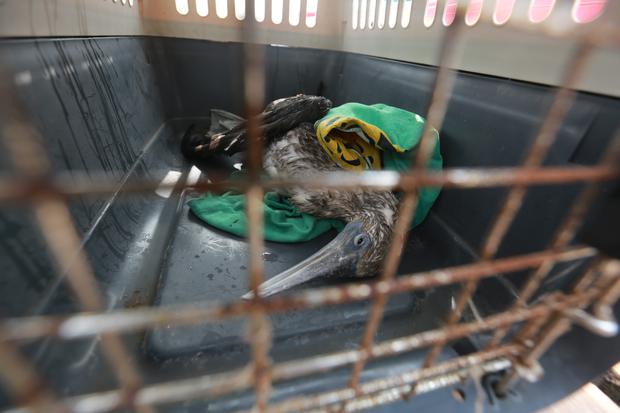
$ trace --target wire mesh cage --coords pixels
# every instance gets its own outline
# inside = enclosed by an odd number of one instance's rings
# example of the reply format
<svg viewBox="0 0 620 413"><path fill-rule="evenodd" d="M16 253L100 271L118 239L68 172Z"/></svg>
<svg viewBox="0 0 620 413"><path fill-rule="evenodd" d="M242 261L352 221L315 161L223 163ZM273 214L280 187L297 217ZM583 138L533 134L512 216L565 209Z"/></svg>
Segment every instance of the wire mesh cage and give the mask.
<svg viewBox="0 0 620 413"><path fill-rule="evenodd" d="M341 1L124 0L32 2L15 1L0 3L0 92L1 140L0 217L2 235L0 319L0 407L7 412L38 411L106 412L111 411L356 411L454 389L457 400L471 387L479 400L467 400L468 408L481 409L487 397L505 411L532 411L562 396L615 362L620 354L614 310L620 291L617 220L620 90L617 76L620 8L614 1L467 1L363 0ZM267 179L261 176L263 145L260 113L268 101L298 93L324 95L335 101L385 102L421 113L427 120L413 164L408 172L318 173L303 179ZM264 299L258 293L261 282L318 250L333 233L296 246L264 242L262 205L264 192L289 187L354 191L399 191L402 195L392 237L380 273L371 279L342 276ZM208 121L209 109L225 109L247 117L248 158L232 158L223 170L243 161L249 172L243 182L224 178L216 161L194 166L182 158L179 142L189 125ZM203 227L188 212L186 200L199 193L232 189L247 193L248 240ZM420 188L441 186L443 193L424 223L409 232ZM432 126L439 131L446 168L437 172L424 168L433 150ZM530 385L516 401L520 380L555 384L544 398ZM440 410L458 409L441 398L427 400ZM240 299L247 288L255 293L251 300Z"/></svg>

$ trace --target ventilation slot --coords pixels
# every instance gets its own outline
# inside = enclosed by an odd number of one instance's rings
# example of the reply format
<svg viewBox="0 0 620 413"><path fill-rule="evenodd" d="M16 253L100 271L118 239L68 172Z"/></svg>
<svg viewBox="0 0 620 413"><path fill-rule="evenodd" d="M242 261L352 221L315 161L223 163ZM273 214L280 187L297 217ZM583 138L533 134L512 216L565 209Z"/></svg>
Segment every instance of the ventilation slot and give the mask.
<svg viewBox="0 0 620 413"><path fill-rule="evenodd" d="M398 11L399 0L391 0L390 5L388 19L388 27L392 29L396 27Z"/></svg>
<svg viewBox="0 0 620 413"><path fill-rule="evenodd" d="M223 19L227 18L228 14L228 0L216 0L215 4L215 8L216 14L219 18Z"/></svg>
<svg viewBox="0 0 620 413"><path fill-rule="evenodd" d="M208 0L196 0L196 10L198 15L202 17L204 17L208 16L209 11L208 4Z"/></svg>
<svg viewBox="0 0 620 413"><path fill-rule="evenodd" d="M120 0L120 3L119 2L119 0L112 0L113 2L121 5L123 6L128 5L132 8L134 4L134 0ZM183 5L181 5L181 11L185 10L184 9ZM187 5L187 9L189 8ZM177 10L178 12L178 9Z"/></svg>
<svg viewBox="0 0 620 413"><path fill-rule="evenodd" d="M246 13L246 1L244 0L235 0L234 4L235 12L235 16L237 20L241 20L245 19Z"/></svg>
<svg viewBox="0 0 620 413"><path fill-rule="evenodd" d="M465 21L466 25L471 26L475 25L479 20L481 16L484 0L470 0L466 13L465 17Z"/></svg>
<svg viewBox="0 0 620 413"><path fill-rule="evenodd" d="M293 26L298 26L300 22L301 4L301 0L289 0L289 24Z"/></svg>
<svg viewBox="0 0 620 413"><path fill-rule="evenodd" d="M413 0L404 0L402 8L401 17L401 27L406 28L409 26L411 19L412 12Z"/></svg>
<svg viewBox="0 0 620 413"><path fill-rule="evenodd" d="M385 25L387 6L387 0L380 0L379 4L379 8L377 22L377 26L379 29L383 29Z"/></svg>
<svg viewBox="0 0 620 413"><path fill-rule="evenodd" d="M605 7L607 0L576 0L573 7L572 14L573 20L578 23L588 23L593 21L600 17Z"/></svg>
<svg viewBox="0 0 620 413"><path fill-rule="evenodd" d="M316 26L318 9L318 0L307 0L307 4L306 13L305 23L308 28L312 28Z"/></svg>
<svg viewBox="0 0 620 413"><path fill-rule="evenodd" d="M424 15L424 26L428 28L432 26L434 22L437 8L437 0L427 0Z"/></svg>
<svg viewBox="0 0 620 413"><path fill-rule="evenodd" d="M189 12L189 0L175 0L175 4L177 12L182 15L187 15Z"/></svg>
<svg viewBox="0 0 620 413"><path fill-rule="evenodd" d="M493 22L497 25L502 25L506 23L510 18L512 14L515 2L515 0L496 0L496 4L493 15Z"/></svg>
<svg viewBox="0 0 620 413"><path fill-rule="evenodd" d="M450 26L453 22L455 18L458 0L447 0L446 4L445 4L443 16L442 21L444 26Z"/></svg>
<svg viewBox="0 0 620 413"><path fill-rule="evenodd" d="M272 0L271 15L272 22L275 24L281 24L283 20L283 14L284 0Z"/></svg>
<svg viewBox="0 0 620 413"><path fill-rule="evenodd" d="M368 0L361 0L360 6L359 23L359 28L363 30L366 26L367 10L367 4Z"/></svg>
<svg viewBox="0 0 620 413"><path fill-rule="evenodd" d="M548 18L552 11L555 4L555 0L531 0L528 14L529 16L529 20L534 23L538 23L542 22Z"/></svg>
<svg viewBox="0 0 620 413"><path fill-rule="evenodd" d="M376 9L376 0L369 0L368 23L368 27L369 29L373 29L375 25Z"/></svg>
<svg viewBox="0 0 620 413"><path fill-rule="evenodd" d="M266 12L265 7L265 0L255 0L254 4L254 8L255 18L257 22L263 22L265 19Z"/></svg>

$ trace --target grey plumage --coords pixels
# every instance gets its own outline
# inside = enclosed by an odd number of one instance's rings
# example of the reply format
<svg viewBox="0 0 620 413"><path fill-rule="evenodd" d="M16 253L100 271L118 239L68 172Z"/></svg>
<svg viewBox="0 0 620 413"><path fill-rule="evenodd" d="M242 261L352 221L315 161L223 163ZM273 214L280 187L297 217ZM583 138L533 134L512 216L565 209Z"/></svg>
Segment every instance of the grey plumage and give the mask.
<svg viewBox="0 0 620 413"><path fill-rule="evenodd" d="M398 203L394 194L390 192L376 192L361 190L349 191L327 190L312 190L300 188L290 188L283 191L301 211L317 217L342 219L348 222L361 221L365 232L369 235L371 245L357 265L356 276L369 276L374 274L380 265L390 239ZM318 142L312 124L304 123L278 139L271 141L266 149L264 157L264 168L271 177L290 178L306 178L313 173L335 171L342 169L330 158Z"/></svg>

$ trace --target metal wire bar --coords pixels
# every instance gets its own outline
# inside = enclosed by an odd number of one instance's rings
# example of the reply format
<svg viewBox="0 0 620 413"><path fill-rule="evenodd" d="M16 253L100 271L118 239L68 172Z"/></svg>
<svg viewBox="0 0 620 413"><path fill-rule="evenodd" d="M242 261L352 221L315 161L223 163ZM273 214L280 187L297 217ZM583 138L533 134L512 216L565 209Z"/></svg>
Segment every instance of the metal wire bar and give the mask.
<svg viewBox="0 0 620 413"><path fill-rule="evenodd" d="M457 15L456 22L447 29L441 43L438 61L438 69L434 82L427 112L426 120L413 165L411 170L423 170L426 166L436 145L434 129L441 130L449 99L456 75L449 67L458 46L458 33L461 26L459 16L463 14L461 10ZM411 190L407 191L400 203L393 234L383 266L381 280L388 281L394 279L410 225L416 210L418 202L417 186L414 185ZM353 367L349 385L352 389L357 390L361 374L369 357L369 350L381 321L385 306L389 298L389 294L379 293L374 299L360 345L365 356L358 361Z"/></svg>
<svg viewBox="0 0 620 413"><path fill-rule="evenodd" d="M271 376L269 370L271 363L269 356L269 350L271 346L271 324L260 302L262 300L258 293L258 288L263 278L262 250L263 246L262 232L263 200L263 191L259 188L254 188L247 192L247 199L248 219L250 226L249 232L250 246L250 285L254 294L251 308L249 337L252 347L252 355L254 371L254 377L256 396L256 409L260 412L264 412L268 402L268 397L271 386Z"/></svg>
<svg viewBox="0 0 620 413"><path fill-rule="evenodd" d="M602 295L607 290L609 275L603 271L607 261L598 256L592 263L572 289L571 294L576 295L584 292L588 286L587 281L591 278L592 282L589 293L593 300ZM532 323L516 335L514 340L515 342L524 343L530 348L535 348L535 344L526 342L536 335L547 322L551 325L560 323L558 315L562 315L562 312L556 312L546 317L541 317L538 323ZM583 302L582 305L575 308L580 308L588 304ZM551 317L558 318L552 322ZM535 360L535 358L530 358L528 362ZM516 307L509 311L514 311ZM523 308L522 306L517 308Z"/></svg>
<svg viewBox="0 0 620 413"><path fill-rule="evenodd" d="M551 318L555 317L555 324L559 323L561 319L557 317L561 312L553 312L546 315L528 320L515 335L512 341L522 344L530 349L534 347L534 342L532 338L545 324L553 322ZM582 292L593 283L596 277L600 274L601 258L598 257L593 260L589 267L575 284L572 290L572 294L578 294ZM506 372L497 384L494 390L501 395L505 395L518 378L518 371L514 368ZM552 329L563 329L565 322L561 325L556 327L551 326ZM522 360L512 359L514 367ZM497 348L497 343L492 347L487 345L485 349ZM595 297L599 291L595 290L592 296ZM522 307L519 306L514 308L521 311ZM506 328L499 328L500 331L509 329Z"/></svg>
<svg viewBox="0 0 620 413"><path fill-rule="evenodd" d="M603 290L602 294L593 305L593 311L596 316L602 319L613 319L613 311L612 307L615 302L617 302L620 297L620 260L608 260L605 270L612 280L607 289Z"/></svg>
<svg viewBox="0 0 620 413"><path fill-rule="evenodd" d="M585 305L600 294L599 289L562 297L554 297L531 308L498 314L482 320L423 332L373 345L370 351L373 358L388 357L428 346L441 341L456 339L501 327L530 320L540 320L553 313L561 313L572 308ZM245 368L233 372L203 376L143 387L136 392L136 403L160 404L200 397L214 397L247 388L254 382L253 368ZM272 377L274 381L286 380L327 371L354 363L363 357L361 350L350 350L272 365ZM65 402L76 412L101 412L113 410L121 406L123 400L119 391L112 391L70 398Z"/></svg>
<svg viewBox="0 0 620 413"><path fill-rule="evenodd" d="M347 412L351 412L363 410L399 400L411 390L411 385L407 384L402 386L396 387L367 396L358 398L350 402L347 407ZM464 382L470 375L470 367L455 372L442 375L432 379L420 380L417 385L417 390L418 394L422 394L455 384ZM511 365L508 359L499 359L482 364L478 370L484 374L502 371Z"/></svg>
<svg viewBox="0 0 620 413"><path fill-rule="evenodd" d="M573 293L581 292L588 288L592 285L599 274L599 267L602 259L599 255L592 260L590 264L590 268L580 277L574 285L572 289Z"/></svg>
<svg viewBox="0 0 620 413"><path fill-rule="evenodd" d="M548 249L559 249L563 248L570 243L573 238L590 206L596 198L600 192L600 185L596 183L589 183L580 193L574 203L569 212L558 229ZM544 262L534 270L528 277L525 283L520 290L514 304L512 309L526 305L528 301L536 291L541 283L546 277L554 266L556 262L549 260ZM600 165L613 165L620 156L620 131L614 137L607 150L605 150ZM506 329L498 329L487 344L487 348L492 348L498 345L505 336L508 330ZM580 288L579 284L575 287L576 291Z"/></svg>
<svg viewBox="0 0 620 413"><path fill-rule="evenodd" d="M79 237L74 225L67 205L56 198L35 199L33 206L36 219L46 242L61 272L67 275L67 280L83 309L87 311L100 312L105 311L104 301L100 294L95 276L82 249ZM4 118L2 129L4 141L14 165L19 173L32 179L38 179L46 174L50 168L50 164L42 144L43 140L36 129L31 126L6 74L0 65L0 113ZM141 380L132 360L116 331L101 335L101 346L103 354L111 367L122 388L124 406L133 406L133 396L136 389L140 387ZM149 413L153 411L149 406L142 406L136 409L142 413Z"/></svg>
<svg viewBox="0 0 620 413"><path fill-rule="evenodd" d="M531 350L533 355L536 354L541 355L562 335L569 330L571 324L570 320L559 314L555 314L551 319L546 330L545 334L542 338ZM533 361L525 362L525 360L519 368L515 367L511 369L497 382L494 390L500 395L506 395L509 389L518 379L520 374L524 374L525 369L536 370L537 367ZM532 361L537 359L532 357Z"/></svg>
<svg viewBox="0 0 620 413"><path fill-rule="evenodd" d="M587 38L581 40L567 63L562 85L558 89L527 155L522 163L523 167L537 167L541 165L557 135L564 119L568 112L575 97L574 87L584 71L592 51L590 42ZM527 186L517 185L512 187L495 219L483 244L480 257L482 261L491 259L496 253L502 241L521 206L525 197ZM457 322L462 317L462 312L476 290L478 285L477 280L471 280L464 285L457 299L454 307L446 320L446 325L451 325ZM425 366L432 365L445 343L435 346L431 349L425 362Z"/></svg>
<svg viewBox="0 0 620 413"><path fill-rule="evenodd" d="M530 185L561 184L588 181L614 180L620 177L620 168L612 166L591 166L593 167L499 168L446 168L440 171L424 170L414 170L403 174L393 171L368 171L360 173L338 172L313 174L307 178L291 179L273 179L261 180L258 184L266 190L270 190L296 186L312 189L340 189L347 190L358 189L404 191L412 191L419 187L440 186L447 188L483 188L516 185ZM110 181L104 176L98 177L94 174L89 177L75 175L69 176L60 176L47 180L0 177L0 203L30 202L34 199L49 198L69 198L79 196L97 197L118 192L118 196L127 196L139 193L153 192L158 189L190 189L198 191L225 192L230 190L245 191L250 187L250 181L202 181L194 183L169 183L151 180L135 179L127 183L119 190L118 183Z"/></svg>
<svg viewBox="0 0 620 413"><path fill-rule="evenodd" d="M566 305L558 296L554 302L529 309L517 309L516 312L504 313L470 324L450 325L447 327L376 345L372 344L381 319L383 307L390 293L431 287L457 281L477 282L483 276L491 276L499 272L502 263L509 269L508 263L523 265L526 261L504 260L483 263L486 267L475 267L480 271L477 275L472 272L473 263L467 270L461 267L454 272L440 270L412 275L403 280L393 280L408 224L403 224L394 248L393 273L370 285L364 284L342 288L322 289L281 299L261 301L255 291L262 278L262 261L259 259L262 247L261 216L262 189L270 185L291 185L287 182L261 183L257 176L241 189L248 190L248 216L250 222L250 284L257 299L247 304L237 303L215 309L197 310L186 307L187 313L175 314L173 309L163 309L161 315L158 310L148 310L143 313L119 311L118 314L78 315L66 319L38 318L34 320L36 328L43 328L44 334L63 336L69 332L69 338L97 333L79 333L71 337L72 322L77 323L91 322L98 317L109 323L101 331L105 342L112 338L112 343L103 345L111 350L111 354L122 355L124 351L116 333L126 327L126 331L152 325L160 325L166 320L195 322L204 321L205 314L217 318L250 313L252 329L251 332L254 365L233 375L227 375L226 380L210 381L214 375L137 389L135 400L137 409L172 400L228 393L241 383L248 387L253 384L256 388L256 410L277 411L278 406L268 409L268 390L271 380L269 376L268 344L270 340L268 319L264 316L267 311L283 311L293 308L306 308L323 303L342 302L372 297L376 299L366 329L362 350L319 357L313 360L301 360L286 365L286 369L273 365L274 378L298 377L295 375L310 374L320 366L323 370L338 365L354 363L361 366L354 387L357 392L350 388L320 396L328 404L348 401L361 394L365 396L345 405L348 412L393 400L416 389L419 393L443 384L452 383L469 375L469 369L474 365L472 361L464 362L465 367L454 371L458 366L452 363L458 359L405 374L396 378L382 379L359 385L359 376L368 357L379 357L409 351L426 345L443 343L465 334L500 327L524 320L545 320L545 316L557 315L562 322L554 324L534 347L539 350L532 352L535 360L565 329L567 320L563 316L559 306ZM428 173L417 169L406 175L382 175L391 177L390 189L403 189L408 193L401 206L401 212L410 210L407 215L411 220L417 201L414 191L425 184L439 186L436 179L445 180L445 186L478 187L506 184L524 186L531 183L568 182L571 180L607 179L618 176L616 168L585 168L577 171L567 168L548 168L548 170L503 168L500 172L509 173L498 178L488 175L490 170L468 170L473 173L464 177L455 170L439 174ZM65 192L56 190L55 184L48 184L35 175L34 178L21 182L26 184L25 189L14 183L0 181L0 201L33 200L38 217L62 216L63 213L71 225L70 217L66 208L54 195L70 196L71 193L82 195L90 190L85 187L83 192L69 187ZM126 399L122 392L100 393L101 398L94 400L86 397L74 400L72 406L76 411L97 411L97 400L115 408L123 407ZM325 185L342 189L348 186L385 188L385 184L377 180L379 175L351 178L342 175L342 177L325 177ZM522 347L515 344L473 355L477 364L485 357L503 357L500 353L508 351L504 356L513 358L522 352ZM96 284L93 291L87 282L76 289L85 302L96 303L97 296ZM608 292L599 297L597 303L602 306L616 300L620 292L617 279ZM427 154L433 148L429 139L422 139L416 165L419 168L424 165ZM505 358L485 364L491 372L509 365ZM251 146L250 155L258 159L251 171L258 175L261 151ZM569 298L583 301L569 301L581 305L591 300L593 296L575 294ZM515 209L505 228L499 232L505 232L497 239L497 245L490 247L496 251L517 210ZM246 84L248 84L248 74L253 72L256 62L246 64ZM127 318L125 327L118 328L112 323ZM158 182L145 182L143 188L147 186L154 188L161 186ZM61 407L58 401L52 399L46 401L51 407ZM537 263L553 262L550 253ZM3 346L11 344L0 338L0 360ZM53 228L51 220L46 222L46 234ZM132 192L133 182L123 189L123 192ZM44 164L43 160L32 162L38 169ZM22 320L10 320L4 325L8 327ZM532 332L538 331L538 324L529 324ZM21 329L22 338L33 330ZM55 255L62 257L62 243L55 247L61 252ZM313 179L307 186L322 184ZM58 239L49 241L50 245L62 240L59 234ZM99 312L103 310L95 304L94 311ZM127 371L131 375L134 369L130 365ZM391 274L387 264L384 274ZM432 117L429 109L428 126ZM529 266L535 260L530 256ZM128 360L118 359L114 364ZM443 93L447 103L448 93ZM352 382L356 375L354 367ZM136 193L141 183L137 182ZM78 282L84 283L84 279L77 279ZM246 102L252 99L246 95ZM428 136L428 128L423 135ZM97 187L90 193L96 193Z"/></svg>
<svg viewBox="0 0 620 413"><path fill-rule="evenodd" d="M562 248L567 245L573 238L590 206L600 192L600 186L594 183L586 186L580 194L557 232L549 248L554 249ZM517 299L515 305L524 305L534 293L553 266L549 261L541 265L527 281ZM615 136L609 148L606 152L601 162L604 164L611 165L617 160L620 152L620 133Z"/></svg>
<svg viewBox="0 0 620 413"><path fill-rule="evenodd" d="M271 383L269 351L272 343L271 330L271 324L261 304L262 299L258 293L259 286L264 280L264 270L262 255L264 247L263 234L263 199L264 193L259 181L262 168L263 148L258 116L262 111L264 105L265 75L264 48L251 42L255 36L255 19L249 18L242 23L242 31L244 43L244 96L248 137L248 146L249 180L252 186L246 191L247 205L249 252L249 287L254 292L251 302L249 337L252 350L253 376L256 396L255 411L264 412L268 403ZM250 11L254 11L254 1L250 0L247 5Z"/></svg>
<svg viewBox="0 0 620 413"><path fill-rule="evenodd" d="M592 288L597 295L596 299L592 302L592 311L596 317L603 318L610 313L601 311L602 307L607 307L612 305L618 301L618 297L620 293L618 285L620 280L620 260L606 257L598 260L599 279L595 282ZM585 290L585 288L573 291L579 293Z"/></svg>
<svg viewBox="0 0 620 413"><path fill-rule="evenodd" d="M534 369L535 361L542 356L558 338L570 328L571 323L569 318L561 311L555 311L544 317L531 319L515 336L512 342L523 344L529 349L522 356L513 360L513 368L506 373L497 384L496 391L500 394L506 394L508 390L519 378L519 373L526 369ZM613 276L618 276L617 269L608 266L609 261L597 259L590 267L576 284L571 293L580 294L587 286L585 280L592 279L596 275L601 274L593 287L589 290L589 295L594 299L602 297L613 283ZM587 305L588 301L576 306L576 308L581 308ZM538 341L532 338L539 333ZM612 281L608 282L611 276Z"/></svg>
<svg viewBox="0 0 620 413"><path fill-rule="evenodd" d="M400 204L399 209L400 215L398 216L393 237L385 261L385 266L381 276L382 281L389 281L394 279L410 223L412 213L418 201L416 193L411 192L406 194ZM361 373L370 357L369 350L383 315L383 311L389 297L388 293L378 293L374 299L372 305L360 344L363 356L354 364L349 384L352 389L357 390Z"/></svg>
<svg viewBox="0 0 620 413"><path fill-rule="evenodd" d="M475 278L489 277L499 273L508 273L533 267L551 258L559 262L563 262L592 257L596 254L596 250L589 247L573 247L560 251L545 251L524 255L416 273L401 276L393 280L368 283L349 284L339 287L326 287L303 291L287 296L275 296L264 299L261 304L265 311L271 313L339 304L371 298L379 292L394 294L432 288L456 283ZM94 314L90 313L75 314L66 317L51 316L24 317L4 320L1 326L7 340L28 340L48 336L52 336L62 339L75 339L114 331L119 332L130 332L159 326L188 325L220 320L249 314L252 309L251 301L241 300L230 303L213 304L210 308L202 308L191 305L185 306L124 309Z"/></svg>
<svg viewBox="0 0 620 413"><path fill-rule="evenodd" d="M408 351L428 345L439 340L449 340L465 336L530 319L540 319L553 312L569 309L591 300L595 296L586 294L581 296L573 295L563 300L553 300L533 308L520 311L500 314L475 323L458 325L449 330L442 328L421 333L412 336L381 343L372 348L372 357L383 357ZM137 397L152 404L169 402L190 397L198 397L207 391L209 396L214 396L249 386L253 380L247 368L236 374L228 374L224 376L210 376L148 387L138 392ZM328 370L354 362L361 357L361 351L333 354L300 361L295 361L274 366L273 373L274 380L288 379ZM78 411L83 411L74 406L100 406L93 411L106 411L117 407L122 399L114 392L76 398L69 403Z"/></svg>
<svg viewBox="0 0 620 413"><path fill-rule="evenodd" d="M16 403L27 406L32 411L44 413L50 412L55 413L66 413L68 410L65 405L58 400L56 396L42 381L32 365L23 357L15 346L3 339L4 334L0 330L0 378L5 384Z"/></svg>
<svg viewBox="0 0 620 413"><path fill-rule="evenodd" d="M357 392L349 387L312 396L306 396L287 400L271 406L268 412L273 413L298 412L327 406L333 404L345 402L360 396L374 394L395 387L417 382L426 379L453 373L462 369L464 370L472 366L480 366L489 361L499 359L497 367L502 370L509 364L501 358L517 355L522 349L521 345L512 345L486 352L481 352L470 355L454 358L427 369L418 369L391 377L382 378L361 384Z"/></svg>
<svg viewBox="0 0 620 413"><path fill-rule="evenodd" d="M224 394L250 385L252 381L252 370L245 369L239 374L222 374L147 386L139 391L136 396L136 403L146 403L153 405L168 403L194 398ZM485 353L475 354L453 359L423 371L419 370L386 379L382 379L364 384L362 390L368 394L374 393L398 384L404 383L412 377L432 377L444 374L448 374L455 370L516 354L521 350L521 346L513 345ZM110 391L90 395L73 397L66 400L73 413L97 413L111 411L117 407L118 400L118 391ZM283 403L290 403L292 408L285 411L298 411L300 402L311 406L316 404L316 399L324 400L335 399L332 403L356 396L354 392L350 387L339 391L326 393L320 396L312 396L299 399L291 399ZM26 408L15 408L2 413L23 413L27 412ZM277 411L282 408L282 404L271 406L268 411ZM505 361L501 361L503 369L507 366Z"/></svg>

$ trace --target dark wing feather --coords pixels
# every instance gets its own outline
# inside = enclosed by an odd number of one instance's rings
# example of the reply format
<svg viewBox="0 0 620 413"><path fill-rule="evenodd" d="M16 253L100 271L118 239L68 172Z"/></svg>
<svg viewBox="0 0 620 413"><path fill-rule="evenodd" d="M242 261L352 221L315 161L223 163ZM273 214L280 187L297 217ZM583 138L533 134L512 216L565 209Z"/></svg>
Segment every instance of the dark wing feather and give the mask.
<svg viewBox="0 0 620 413"><path fill-rule="evenodd" d="M332 106L331 100L318 96L298 95L293 97L280 99L270 103L259 116L261 127L261 135L267 143L274 139L281 137L289 131L306 122L314 122L324 116ZM225 132L212 135L196 128L191 128L186 132L181 145L183 154L190 159L203 159L213 154L221 153L231 155L246 149L247 141L247 122L245 121Z"/></svg>

